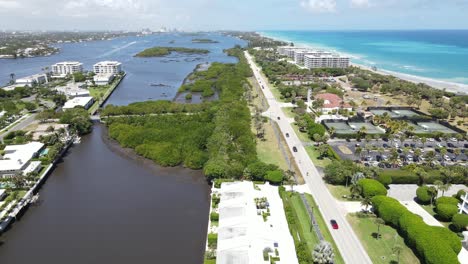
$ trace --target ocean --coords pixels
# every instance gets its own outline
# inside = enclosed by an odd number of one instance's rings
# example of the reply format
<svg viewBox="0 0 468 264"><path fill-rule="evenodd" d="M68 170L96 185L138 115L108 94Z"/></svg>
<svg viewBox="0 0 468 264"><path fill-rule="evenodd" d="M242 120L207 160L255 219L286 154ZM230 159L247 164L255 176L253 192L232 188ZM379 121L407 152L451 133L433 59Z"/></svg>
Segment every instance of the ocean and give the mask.
<svg viewBox="0 0 468 264"><path fill-rule="evenodd" d="M293 42L298 46L305 45L335 51L350 56L353 63L369 66L374 66L379 69L455 83L468 84L468 30L424 30L398 31L389 30L385 31L266 31L258 32L266 36Z"/></svg>

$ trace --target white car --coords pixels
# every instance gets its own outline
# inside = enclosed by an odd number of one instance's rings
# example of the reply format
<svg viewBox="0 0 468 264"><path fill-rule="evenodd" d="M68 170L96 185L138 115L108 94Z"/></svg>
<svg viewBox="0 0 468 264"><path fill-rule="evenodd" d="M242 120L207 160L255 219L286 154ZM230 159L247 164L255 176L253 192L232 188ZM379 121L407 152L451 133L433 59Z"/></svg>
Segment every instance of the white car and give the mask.
<svg viewBox="0 0 468 264"><path fill-rule="evenodd" d="M435 138L428 138L427 141L432 142L436 141L433 139Z"/></svg>
<svg viewBox="0 0 468 264"><path fill-rule="evenodd" d="M451 160L449 156L448 155L444 155L444 159L447 161L450 161Z"/></svg>
<svg viewBox="0 0 468 264"><path fill-rule="evenodd" d="M453 137L449 139L449 140L453 142L457 142L459 141L455 138Z"/></svg>

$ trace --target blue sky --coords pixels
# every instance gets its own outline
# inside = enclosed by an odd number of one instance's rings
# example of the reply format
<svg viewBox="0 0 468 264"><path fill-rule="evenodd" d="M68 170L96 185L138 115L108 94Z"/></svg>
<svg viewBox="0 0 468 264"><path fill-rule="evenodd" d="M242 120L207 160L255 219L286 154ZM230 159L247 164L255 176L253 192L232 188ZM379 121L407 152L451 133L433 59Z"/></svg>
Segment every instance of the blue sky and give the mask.
<svg viewBox="0 0 468 264"><path fill-rule="evenodd" d="M41 0L0 0L0 29L63 30L80 29L84 30L101 29L139 29L145 27L156 29L162 26L191 30L207 30L228 29L251 30L286 29L332 29L336 30L345 29L453 29L468 28L468 0L63 0L59 1Z"/></svg>

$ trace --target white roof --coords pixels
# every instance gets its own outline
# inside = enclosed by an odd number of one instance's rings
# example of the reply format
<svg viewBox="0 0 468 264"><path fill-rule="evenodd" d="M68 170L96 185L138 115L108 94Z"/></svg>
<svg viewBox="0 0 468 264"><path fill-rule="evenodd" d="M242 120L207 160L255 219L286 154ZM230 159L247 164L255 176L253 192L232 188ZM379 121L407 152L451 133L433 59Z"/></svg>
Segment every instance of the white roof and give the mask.
<svg viewBox="0 0 468 264"><path fill-rule="evenodd" d="M53 65L81 65L83 64L77 61L65 61L63 62L59 62Z"/></svg>
<svg viewBox="0 0 468 264"><path fill-rule="evenodd" d="M93 79L95 82L104 81L108 81L115 75L111 73L106 73L108 74L96 74L93 78Z"/></svg>
<svg viewBox="0 0 468 264"><path fill-rule="evenodd" d="M5 147L4 152L5 150L5 155L3 156L3 160L0 160L0 171L21 170L41 148L43 148L44 144L39 142L31 142L26 144L20 145L10 145Z"/></svg>
<svg viewBox="0 0 468 264"><path fill-rule="evenodd" d="M69 109L79 106L85 107L89 102L93 100L93 97L76 97L74 98L69 100L64 104L63 109Z"/></svg>
<svg viewBox="0 0 468 264"><path fill-rule="evenodd" d="M267 246L274 251L276 242L281 261L276 263L284 263L293 264L298 263L297 257L295 251L293 239L289 231L284 212L282 201L278 193L278 188L270 185L259 185L260 191L254 189L252 182L237 182L233 183L223 183L220 192L219 217L217 252L217 264L244 263L264 263L263 258L263 251ZM254 199L262 197L266 197L270 205L270 215L265 223L262 216L258 215Z"/></svg>
<svg viewBox="0 0 468 264"><path fill-rule="evenodd" d="M93 65L96 66L104 66L113 65L117 66L122 64L121 63L117 61L103 61L99 62Z"/></svg>
<svg viewBox="0 0 468 264"><path fill-rule="evenodd" d="M23 174L26 175L29 173L30 173L37 170L41 165L41 161L31 161L29 165L23 170Z"/></svg>

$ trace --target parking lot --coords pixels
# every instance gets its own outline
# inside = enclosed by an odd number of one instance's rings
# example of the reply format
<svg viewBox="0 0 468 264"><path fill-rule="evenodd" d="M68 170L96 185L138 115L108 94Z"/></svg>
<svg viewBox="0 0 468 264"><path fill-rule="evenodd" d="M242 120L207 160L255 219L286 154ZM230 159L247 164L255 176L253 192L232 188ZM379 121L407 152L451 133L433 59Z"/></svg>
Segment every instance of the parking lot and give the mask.
<svg viewBox="0 0 468 264"><path fill-rule="evenodd" d="M433 151L435 154L432 160L433 165L467 165L468 155L466 151L468 147L468 141L458 141L455 139L448 140L447 142L433 139L429 139L424 143L411 139L407 139L402 142L399 139L389 140L378 139L380 140L362 140L359 142L355 140L345 141L347 140L330 140L329 144L342 159L348 159L363 163L366 166L373 166L385 168L399 167L413 163L421 164L427 162L426 153ZM396 161L391 159L393 148L398 152L398 158ZM361 153L356 154L356 148L361 148ZM445 154L442 149L447 149Z"/></svg>

